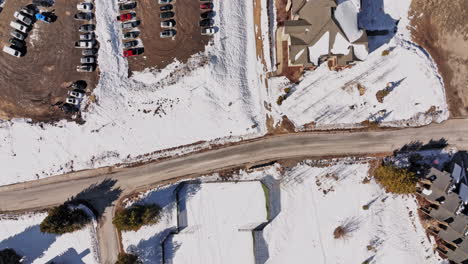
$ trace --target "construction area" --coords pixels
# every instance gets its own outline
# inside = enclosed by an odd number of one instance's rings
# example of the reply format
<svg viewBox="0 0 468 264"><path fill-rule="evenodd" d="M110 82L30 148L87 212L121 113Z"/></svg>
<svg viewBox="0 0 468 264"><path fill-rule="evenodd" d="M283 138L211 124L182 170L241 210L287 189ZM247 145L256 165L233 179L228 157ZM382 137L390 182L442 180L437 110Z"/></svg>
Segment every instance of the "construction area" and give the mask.
<svg viewBox="0 0 468 264"><path fill-rule="evenodd" d="M48 7L47 11L53 13L56 17L56 21L49 23L37 21L33 24L25 39L25 54L20 59L0 51L0 81L3 90L0 96L0 119L25 118L30 118L34 121L56 121L68 117L56 104L65 101L70 84L78 80L86 80L88 92L96 86L99 75L97 71L83 73L77 72L76 67L80 64L81 50L74 47L74 43L79 37L78 29L84 22L75 20L73 16L77 11L78 0L67 1L63 0L57 0L52 7ZM14 1L6 1L0 14L0 37L2 44L7 46L11 31L10 22L15 20L13 13L32 3L28 0L16 0Z"/></svg>

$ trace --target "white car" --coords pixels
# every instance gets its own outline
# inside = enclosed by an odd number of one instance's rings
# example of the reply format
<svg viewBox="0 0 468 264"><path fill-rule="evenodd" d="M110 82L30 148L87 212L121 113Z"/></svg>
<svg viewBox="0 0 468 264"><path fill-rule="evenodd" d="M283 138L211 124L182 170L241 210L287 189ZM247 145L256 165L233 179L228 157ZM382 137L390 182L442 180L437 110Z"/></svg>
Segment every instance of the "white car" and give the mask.
<svg viewBox="0 0 468 264"><path fill-rule="evenodd" d="M82 99L85 95L86 94L81 91L77 89L74 90L70 91L68 91L68 95L71 97L77 98L78 99Z"/></svg>
<svg viewBox="0 0 468 264"><path fill-rule="evenodd" d="M169 30L164 30L160 32L160 38L167 38L174 37L176 35L176 31L173 29L167 29Z"/></svg>
<svg viewBox="0 0 468 264"><path fill-rule="evenodd" d="M94 33L87 33L85 34L80 34L79 39L82 40L90 40L94 39Z"/></svg>
<svg viewBox="0 0 468 264"><path fill-rule="evenodd" d="M66 99L66 103L76 106L78 106L80 102L77 98L73 97L67 97Z"/></svg>
<svg viewBox="0 0 468 264"><path fill-rule="evenodd" d="M205 27L207 28L202 28L201 30L201 34L204 35L212 35L216 33L215 29L212 27Z"/></svg>
<svg viewBox="0 0 468 264"><path fill-rule="evenodd" d="M12 21L11 20L10 25L11 27L23 33L27 33L29 29L29 27L18 22Z"/></svg>
<svg viewBox="0 0 468 264"><path fill-rule="evenodd" d="M23 55L22 52L19 51L11 47L5 46L4 45L3 50L4 52L10 55L17 57L21 57Z"/></svg>
<svg viewBox="0 0 468 264"><path fill-rule="evenodd" d="M24 15L17 11L14 12L14 17L25 24L29 26L32 24L32 19Z"/></svg>
<svg viewBox="0 0 468 264"><path fill-rule="evenodd" d="M93 47L95 43L94 39L89 41L85 40L82 40L75 42L75 48L84 48L88 49L93 48Z"/></svg>
<svg viewBox="0 0 468 264"><path fill-rule="evenodd" d="M93 4L89 2L85 2L83 3L77 4L77 8L78 10L89 11L93 10Z"/></svg>
<svg viewBox="0 0 468 264"><path fill-rule="evenodd" d="M172 0L159 0L159 4L167 4L172 2Z"/></svg>
<svg viewBox="0 0 468 264"><path fill-rule="evenodd" d="M79 65L76 70L79 72L93 72L95 70L95 66L92 64L82 64L84 65Z"/></svg>
<svg viewBox="0 0 468 264"><path fill-rule="evenodd" d="M175 24L173 20L166 20L161 22L161 27L164 28L171 28L175 26Z"/></svg>
<svg viewBox="0 0 468 264"><path fill-rule="evenodd" d="M88 56L86 57L82 57L80 60L81 63L84 64L90 64L95 63L95 58L92 56Z"/></svg>

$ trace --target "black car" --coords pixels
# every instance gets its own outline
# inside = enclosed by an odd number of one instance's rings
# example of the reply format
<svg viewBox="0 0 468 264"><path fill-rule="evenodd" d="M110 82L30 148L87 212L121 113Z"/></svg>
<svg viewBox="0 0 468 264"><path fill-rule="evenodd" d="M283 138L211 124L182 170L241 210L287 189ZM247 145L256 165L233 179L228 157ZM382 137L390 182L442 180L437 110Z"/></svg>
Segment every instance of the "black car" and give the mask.
<svg viewBox="0 0 468 264"><path fill-rule="evenodd" d="M93 19L94 16L93 13L89 12L80 12L76 14L75 14L74 18L77 20L84 20L88 21L92 19Z"/></svg>
<svg viewBox="0 0 468 264"><path fill-rule="evenodd" d="M33 0L32 3L37 6L48 7L49 7L53 6L54 2L53 0Z"/></svg>
<svg viewBox="0 0 468 264"><path fill-rule="evenodd" d="M125 49L131 48L137 46L139 42L136 40L131 40L133 41L124 42L123 44Z"/></svg>
<svg viewBox="0 0 468 264"><path fill-rule="evenodd" d="M90 32L94 31L96 27L95 26L94 24L83 24L85 25L81 25L79 28L79 31L82 32Z"/></svg>
<svg viewBox="0 0 468 264"><path fill-rule="evenodd" d="M120 10L128 10L136 8L137 4L136 2L130 2L122 4L119 7Z"/></svg>
<svg viewBox="0 0 468 264"><path fill-rule="evenodd" d="M203 19L212 18L215 16L215 12L213 11L208 11L203 13L199 16Z"/></svg>
<svg viewBox="0 0 468 264"><path fill-rule="evenodd" d="M160 7L160 11L169 11L173 9L173 6L170 4L166 5Z"/></svg>
<svg viewBox="0 0 468 264"><path fill-rule="evenodd" d="M87 86L87 85L86 81L82 80L77 80L79 81L75 81L71 86L70 84L70 88L75 89L79 89L84 90Z"/></svg>
<svg viewBox="0 0 468 264"><path fill-rule="evenodd" d="M131 32L127 32L123 34L123 38L125 39L129 39L136 38L139 36L140 32L138 31L129 31Z"/></svg>
<svg viewBox="0 0 468 264"><path fill-rule="evenodd" d="M82 55L85 56L92 56L96 54L97 53L97 49L93 48L91 49L86 49L82 50Z"/></svg>
<svg viewBox="0 0 468 264"><path fill-rule="evenodd" d="M16 39L17 38L11 38L9 39L9 43L10 43L15 46L21 49L22 48L23 48L25 43L24 42L24 41Z"/></svg>
<svg viewBox="0 0 468 264"><path fill-rule="evenodd" d="M174 15L174 12L164 12L160 14L160 18L167 19L165 18L170 18L174 17L175 13Z"/></svg>
<svg viewBox="0 0 468 264"><path fill-rule="evenodd" d="M26 36L25 35L25 34L17 30L14 30L10 32L10 34L11 36L20 40L24 40Z"/></svg>
<svg viewBox="0 0 468 264"><path fill-rule="evenodd" d="M200 24L201 27L208 27L213 26L214 22L212 19L204 19L202 20L201 20L199 24Z"/></svg>

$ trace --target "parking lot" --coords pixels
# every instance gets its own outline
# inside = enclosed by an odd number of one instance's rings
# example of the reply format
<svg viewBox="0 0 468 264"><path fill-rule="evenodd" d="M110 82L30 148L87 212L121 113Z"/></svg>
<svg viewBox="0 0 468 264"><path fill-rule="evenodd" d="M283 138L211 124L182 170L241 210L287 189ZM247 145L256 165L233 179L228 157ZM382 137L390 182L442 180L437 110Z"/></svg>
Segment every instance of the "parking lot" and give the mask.
<svg viewBox="0 0 468 264"><path fill-rule="evenodd" d="M78 80L84 80L88 83L87 90L93 89L97 83L98 77L97 71L90 73L80 73L76 71L76 66L80 64L81 50L74 48L74 43L79 37L78 28L84 22L74 20L73 16L77 12L76 5L81 1L75 0L56 0L54 5L47 10L53 11L58 18L55 22L48 24L41 21L36 21L26 39L26 55L20 58L16 58L0 51L0 81L2 89L0 96L0 118L5 119L17 117L29 117L36 121L54 121L68 116L57 107L51 106L57 102L64 101L67 96L67 87L72 82ZM9 23L14 20L13 13L22 7L31 4L31 0L6 1L4 9L0 14L0 39L2 46L8 43L11 29Z"/></svg>
<svg viewBox="0 0 468 264"><path fill-rule="evenodd" d="M163 68L174 61L174 59L184 62L194 54L203 50L211 37L201 35L201 29L199 25L201 11L199 7L201 2L198 0L174 0L171 4L175 7L172 11L176 14L173 18L176 22L175 30L177 31L175 38L160 38L160 32L163 30L160 25L163 20L158 16L160 15L158 0L138 0L138 5L135 10L142 23L137 27L141 32L140 37L144 45L144 52L142 55L128 58L131 71L140 71L150 67Z"/></svg>

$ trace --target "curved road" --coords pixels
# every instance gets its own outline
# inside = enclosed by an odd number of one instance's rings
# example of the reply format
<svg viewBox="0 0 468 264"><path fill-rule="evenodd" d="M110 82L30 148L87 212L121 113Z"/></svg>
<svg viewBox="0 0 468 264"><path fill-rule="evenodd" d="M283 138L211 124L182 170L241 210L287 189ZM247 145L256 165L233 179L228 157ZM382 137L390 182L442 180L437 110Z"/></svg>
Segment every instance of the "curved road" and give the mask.
<svg viewBox="0 0 468 264"><path fill-rule="evenodd" d="M104 187L88 194L98 203L97 207L105 209L98 233L101 258L102 263L114 263L118 253L118 242L117 235L111 223L114 207L108 205L119 197L152 187L162 181L205 174L223 169L281 159L338 155L353 155L390 152L406 144L416 141L426 143L430 140L438 140L445 137L449 144L461 149L468 149L468 120L458 119L447 121L441 124L433 124L424 127L370 132L302 133L271 136L214 150L189 155L172 159L131 168L123 168L117 169L105 168L61 175L34 181L5 186L0 186L0 211L14 211L44 208L59 204L94 184L98 184L107 179L115 180L108 189ZM112 188L121 190L121 192L107 195Z"/></svg>

